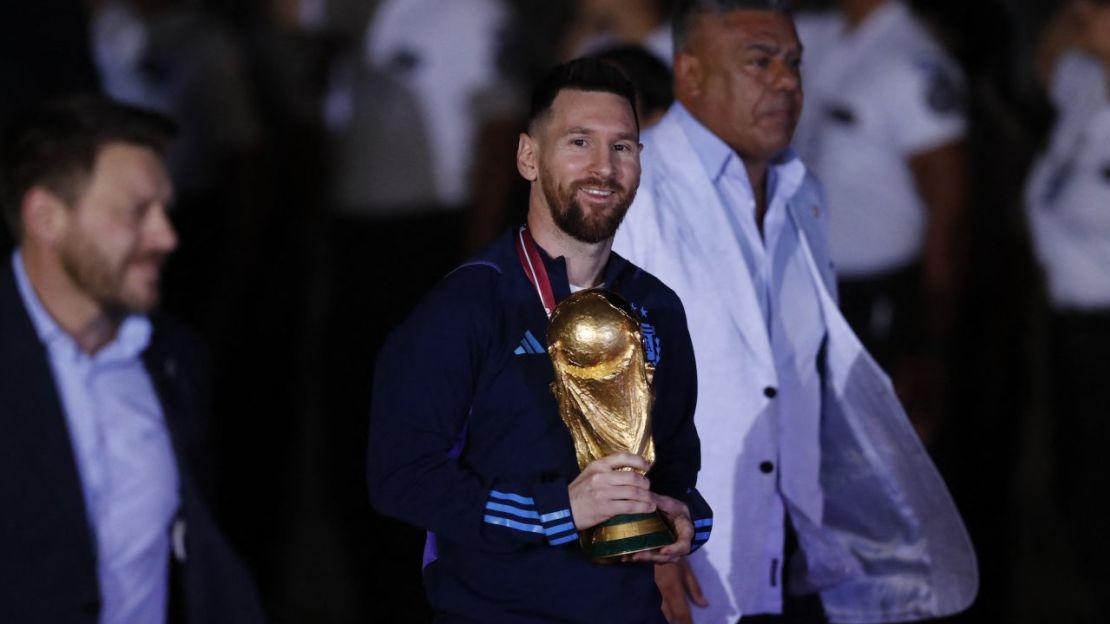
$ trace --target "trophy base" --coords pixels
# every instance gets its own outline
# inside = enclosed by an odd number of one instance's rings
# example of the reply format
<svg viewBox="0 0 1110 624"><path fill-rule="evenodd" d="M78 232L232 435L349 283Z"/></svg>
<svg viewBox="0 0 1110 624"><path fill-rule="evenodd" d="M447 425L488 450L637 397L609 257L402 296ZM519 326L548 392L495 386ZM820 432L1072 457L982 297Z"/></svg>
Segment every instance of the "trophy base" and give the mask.
<svg viewBox="0 0 1110 624"><path fill-rule="evenodd" d="M625 555L658 548L674 543L675 539L670 529L657 512L645 514L627 514L615 516L607 521L593 528L583 540L585 549L594 560L602 562Z"/></svg>

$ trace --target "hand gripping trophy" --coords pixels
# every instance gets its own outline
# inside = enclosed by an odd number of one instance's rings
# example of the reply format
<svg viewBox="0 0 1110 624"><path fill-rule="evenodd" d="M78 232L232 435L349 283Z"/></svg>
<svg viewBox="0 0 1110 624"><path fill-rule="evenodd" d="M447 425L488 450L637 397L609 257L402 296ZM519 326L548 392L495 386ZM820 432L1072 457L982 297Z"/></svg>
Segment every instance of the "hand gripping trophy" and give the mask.
<svg viewBox="0 0 1110 624"><path fill-rule="evenodd" d="M560 416L571 433L580 470L594 461L616 453L634 453L653 463L656 455L651 434L652 380L654 369L645 359L641 329L625 301L614 293L600 289L588 289L572 294L555 308L549 325L547 342L555 373L552 389L558 400ZM658 548L674 542L674 536L658 512L619 515L583 533L581 540L584 547L595 560L601 561L636 552Z"/></svg>

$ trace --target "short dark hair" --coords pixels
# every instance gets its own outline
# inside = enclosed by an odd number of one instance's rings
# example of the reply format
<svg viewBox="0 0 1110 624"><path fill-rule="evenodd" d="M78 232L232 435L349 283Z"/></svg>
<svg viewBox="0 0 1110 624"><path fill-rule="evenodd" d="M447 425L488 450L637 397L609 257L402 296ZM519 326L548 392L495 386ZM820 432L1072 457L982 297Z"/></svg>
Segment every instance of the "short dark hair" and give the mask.
<svg viewBox="0 0 1110 624"><path fill-rule="evenodd" d="M641 46L635 45L627 45L608 49L595 54L601 60L614 64L625 73L634 85L639 96L640 110L636 112L641 116L668 109L674 100L671 70L664 62Z"/></svg>
<svg viewBox="0 0 1110 624"><path fill-rule="evenodd" d="M678 0L674 8L672 19L672 31L674 48L675 52L680 52L685 50L692 22L698 17L705 14L713 14L718 15L737 10L762 10L789 13L789 0Z"/></svg>
<svg viewBox="0 0 1110 624"><path fill-rule="evenodd" d="M542 80L537 84L533 92L528 127L529 132L533 131L537 120L546 115L560 92L564 90L611 93L625 98L629 103L639 132L639 119L636 109L636 90L633 84L620 69L609 63L594 57L584 57L572 60L556 67Z"/></svg>
<svg viewBox="0 0 1110 624"><path fill-rule="evenodd" d="M150 148L162 155L177 132L175 123L165 115L116 102L99 95L76 95L48 101L20 115L8 129L0 146L0 200L8 226L17 241L22 239L21 206L23 195L32 187L41 185L70 204L76 200L93 169L97 157L102 148L111 143L128 143Z"/></svg>

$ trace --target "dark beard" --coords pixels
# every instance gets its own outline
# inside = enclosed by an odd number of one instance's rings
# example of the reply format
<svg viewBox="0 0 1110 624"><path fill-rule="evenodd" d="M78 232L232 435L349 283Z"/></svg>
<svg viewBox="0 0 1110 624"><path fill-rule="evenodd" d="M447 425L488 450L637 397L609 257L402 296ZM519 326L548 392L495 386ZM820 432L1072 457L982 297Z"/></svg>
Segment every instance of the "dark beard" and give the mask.
<svg viewBox="0 0 1110 624"><path fill-rule="evenodd" d="M634 198L635 191L629 193L615 181L595 178L572 183L565 194L561 194L555 189L550 188L545 177L542 188L551 211L554 222L561 230L573 238L583 243L594 244L613 238ZM612 211L600 217L593 217L587 214L575 197L579 189L586 186L600 188L613 191L621 198Z"/></svg>
<svg viewBox="0 0 1110 624"><path fill-rule="evenodd" d="M84 234L76 233L67 242L61 253L62 266L71 281L84 293L106 310L118 311L127 308L119 297L120 283L118 273Z"/></svg>
<svg viewBox="0 0 1110 624"><path fill-rule="evenodd" d="M126 301L123 289L124 271L129 265L140 262L149 262L161 264L165 258L165 254L153 253L129 257L120 267L115 267L88 238L85 233L74 233L69 239L61 253L61 260L63 269L74 284L97 304L106 315L113 318L122 318L132 313L147 313L156 303Z"/></svg>

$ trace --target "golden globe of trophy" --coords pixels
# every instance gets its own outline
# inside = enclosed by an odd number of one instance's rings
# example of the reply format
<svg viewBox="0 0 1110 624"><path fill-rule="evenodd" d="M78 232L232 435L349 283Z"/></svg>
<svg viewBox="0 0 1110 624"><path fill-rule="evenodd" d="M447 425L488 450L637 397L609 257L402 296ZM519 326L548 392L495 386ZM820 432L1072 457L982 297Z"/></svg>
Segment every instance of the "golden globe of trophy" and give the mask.
<svg viewBox="0 0 1110 624"><path fill-rule="evenodd" d="M597 460L616 453L636 453L650 463L654 462L655 454L651 431L652 384L653 368L645 359L641 329L625 301L613 293L600 289L588 289L572 294L554 309L548 331L548 350L554 366L555 376L552 389L558 400L560 415L572 435L580 470ZM673 534L658 512L619 515L582 533L581 542L594 560L602 561L628 554L658 548L675 542Z"/></svg>

